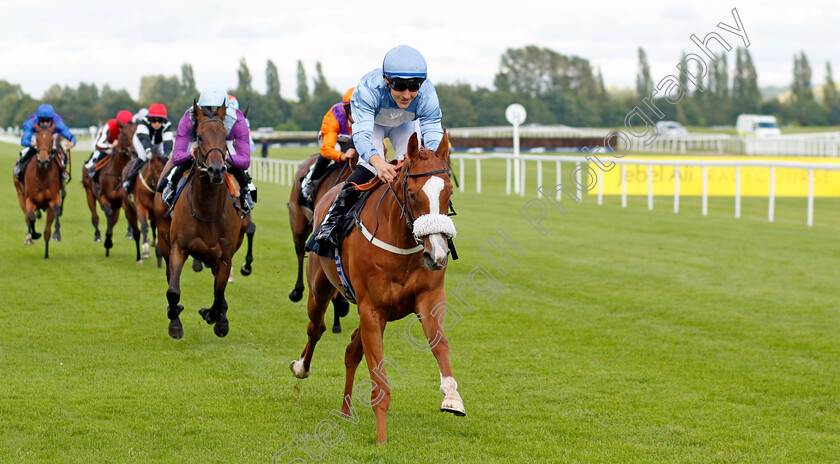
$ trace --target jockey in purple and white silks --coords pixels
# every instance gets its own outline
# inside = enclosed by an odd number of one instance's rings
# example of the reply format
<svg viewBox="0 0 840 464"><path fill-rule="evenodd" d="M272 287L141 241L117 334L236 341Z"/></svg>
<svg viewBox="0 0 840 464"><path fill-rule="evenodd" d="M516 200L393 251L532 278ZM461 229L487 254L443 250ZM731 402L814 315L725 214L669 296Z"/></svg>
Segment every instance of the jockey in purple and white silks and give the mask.
<svg viewBox="0 0 840 464"><path fill-rule="evenodd" d="M323 221L306 245L307 251L322 252L320 244L326 245L323 252L331 245L338 246L339 237L336 228L340 218L353 206L359 195L352 184L363 184L378 176L384 183L390 183L396 176L396 170L384 158L384 139L389 138L395 150L396 159L401 160L405 155L410 137L416 133L421 145L436 151L443 136L440 105L434 86L427 79L427 65L421 53L412 47L401 45L390 50L386 55L381 69L376 69L363 76L351 97L352 133L354 145L360 157L357 167L347 180L330 207Z"/></svg>
<svg viewBox="0 0 840 464"><path fill-rule="evenodd" d="M202 92L196 104L201 108L208 108L214 111L223 106L227 107L223 123L227 132L228 150L226 160L229 166L229 172L239 181L240 189L241 206L244 213L248 213L256 200L256 190L247 171L250 164L250 132L245 118L241 111L228 105L227 93L219 87L211 87ZM192 166L192 153L195 141L192 137L192 130L196 119L191 106L182 116L178 125L173 151L172 161L176 168L171 171L158 186L158 190L163 192L163 198L170 206L175 192L176 186L173 180L178 178Z"/></svg>

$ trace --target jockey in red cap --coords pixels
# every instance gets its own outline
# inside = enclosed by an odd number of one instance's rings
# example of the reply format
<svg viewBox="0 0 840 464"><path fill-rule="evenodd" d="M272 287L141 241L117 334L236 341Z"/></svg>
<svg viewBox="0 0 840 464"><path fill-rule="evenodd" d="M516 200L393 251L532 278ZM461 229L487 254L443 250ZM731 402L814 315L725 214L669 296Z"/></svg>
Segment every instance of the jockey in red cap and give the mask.
<svg viewBox="0 0 840 464"><path fill-rule="evenodd" d="M87 169L90 176L95 182L97 181L95 167L98 161L106 155L111 153L114 145L120 134L120 124L133 124L133 116L131 112L126 110L118 111L115 119L109 120L106 124L101 127L95 140L95 145L94 150L90 157L85 164L85 168Z"/></svg>
<svg viewBox="0 0 840 464"><path fill-rule="evenodd" d="M166 107L162 104L156 103L149 106L147 114L137 122L138 125L133 142L139 158L129 162L130 169L123 183L123 188L130 193L133 189L134 182L143 165L151 159L153 149L162 155L164 159L168 159L173 149L174 136L172 130L172 124L168 119Z"/></svg>

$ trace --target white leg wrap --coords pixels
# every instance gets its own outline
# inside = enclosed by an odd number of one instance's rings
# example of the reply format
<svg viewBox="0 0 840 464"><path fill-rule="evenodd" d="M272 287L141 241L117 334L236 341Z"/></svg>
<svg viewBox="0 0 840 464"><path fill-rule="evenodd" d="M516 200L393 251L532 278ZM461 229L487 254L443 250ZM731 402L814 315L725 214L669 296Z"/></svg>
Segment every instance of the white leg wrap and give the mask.
<svg viewBox="0 0 840 464"><path fill-rule="evenodd" d="M289 366L295 377L302 379L306 378L310 375L308 371L304 371L303 366L303 358L291 362Z"/></svg>
<svg viewBox="0 0 840 464"><path fill-rule="evenodd" d="M457 383L453 377L442 377L440 390L445 395L441 407L441 411L451 412L457 415L465 415L465 410L462 399L457 391Z"/></svg>

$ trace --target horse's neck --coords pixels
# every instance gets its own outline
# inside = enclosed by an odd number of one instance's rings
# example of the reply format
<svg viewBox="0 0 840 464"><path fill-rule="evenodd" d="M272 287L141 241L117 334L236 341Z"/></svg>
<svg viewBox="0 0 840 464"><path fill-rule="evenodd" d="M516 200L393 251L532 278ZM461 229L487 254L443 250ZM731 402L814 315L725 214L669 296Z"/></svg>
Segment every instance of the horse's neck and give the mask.
<svg viewBox="0 0 840 464"><path fill-rule="evenodd" d="M408 213L403 211L404 201L402 197L401 182L400 176L392 186L393 193L385 186L379 188L368 198L365 208L371 211L372 222L365 226L373 233L374 228L378 228L376 235L381 239L396 246L410 248L416 245L413 235L406 224L406 217ZM390 225L387 229L383 227L386 223ZM395 195L400 195L398 199Z"/></svg>
<svg viewBox="0 0 840 464"><path fill-rule="evenodd" d="M198 172L194 172L190 180L191 186L191 203L193 208L197 211L204 213L210 217L217 217L227 205L227 200L226 195L230 195L226 182L219 184L214 184L204 177Z"/></svg>

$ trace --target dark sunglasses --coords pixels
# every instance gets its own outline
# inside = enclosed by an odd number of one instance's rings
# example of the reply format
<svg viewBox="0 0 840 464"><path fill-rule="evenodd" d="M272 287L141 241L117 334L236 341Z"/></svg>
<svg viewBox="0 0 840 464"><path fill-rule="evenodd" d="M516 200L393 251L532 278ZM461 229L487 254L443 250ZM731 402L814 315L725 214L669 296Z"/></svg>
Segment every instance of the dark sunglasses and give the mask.
<svg viewBox="0 0 840 464"><path fill-rule="evenodd" d="M149 120L150 123L160 123L162 124L166 122L167 120L164 118L154 117L149 118Z"/></svg>
<svg viewBox="0 0 840 464"><path fill-rule="evenodd" d="M400 92L407 90L411 92L418 92L425 79L421 78L412 78L408 79L396 78L390 78L388 81L388 87L395 91Z"/></svg>
<svg viewBox="0 0 840 464"><path fill-rule="evenodd" d="M52 118L39 118L38 121L38 125L47 125L52 124L53 120Z"/></svg>

